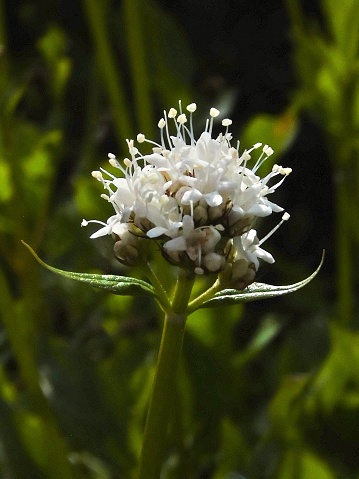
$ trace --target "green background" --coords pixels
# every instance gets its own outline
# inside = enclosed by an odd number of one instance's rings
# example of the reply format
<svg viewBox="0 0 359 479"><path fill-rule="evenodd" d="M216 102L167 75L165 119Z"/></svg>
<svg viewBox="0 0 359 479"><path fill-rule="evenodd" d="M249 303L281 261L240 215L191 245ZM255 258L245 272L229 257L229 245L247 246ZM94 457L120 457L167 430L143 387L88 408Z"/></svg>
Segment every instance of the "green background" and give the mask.
<svg viewBox="0 0 359 479"><path fill-rule="evenodd" d="M210 107L215 106L235 121L232 130L244 149L259 141L274 147L273 161L294 170L275 197L292 217L264 246L276 257L275 265L261 265L258 281L283 285L301 280L315 269L325 247L327 256L321 272L309 286L285 298L197 312L188 321L170 429L163 479L359 479L359 343L358 320L359 160L359 3L355 0L308 2L290 1L161 2L152 0L0 2L0 6L0 322L0 475L2 479L133 479L136 469L161 328L161 315L152 299L113 296L51 274L37 264L19 240L27 241L48 264L71 271L131 275L113 258L111 238L89 240L90 228L80 228L82 218L105 220L113 211L99 196L102 191L90 172L106 164L108 151L122 158L127 154L125 139L140 133L158 140L157 122L166 108L195 101L198 105L195 128L199 132ZM279 221L275 216L257 225L262 237Z"/></svg>

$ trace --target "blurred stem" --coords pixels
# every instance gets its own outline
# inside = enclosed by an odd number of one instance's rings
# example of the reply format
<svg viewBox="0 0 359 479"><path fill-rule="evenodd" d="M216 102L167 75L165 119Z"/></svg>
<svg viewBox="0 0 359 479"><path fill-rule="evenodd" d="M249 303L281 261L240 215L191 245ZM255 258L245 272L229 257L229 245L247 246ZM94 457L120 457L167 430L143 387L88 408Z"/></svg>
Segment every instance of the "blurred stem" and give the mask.
<svg viewBox="0 0 359 479"><path fill-rule="evenodd" d="M141 131L152 138L154 134L153 127L153 115L150 97L150 79L147 72L145 45L143 38L143 31L141 19L141 0L124 0L123 5L124 19L124 23L126 30L127 43L132 77L132 81L134 89L134 100L138 125Z"/></svg>
<svg viewBox="0 0 359 479"><path fill-rule="evenodd" d="M116 127L119 144L122 144L123 140L132 137L131 125L130 110L124 94L124 83L117 66L117 62L108 37L108 28L106 21L107 2L101 2L97 0L82 0L87 16L90 30L96 50L99 69L102 75L111 103L114 120Z"/></svg>
<svg viewBox="0 0 359 479"><path fill-rule="evenodd" d="M333 155L332 164L337 165L336 178L336 241L338 304L338 320L348 327L353 319L353 293L354 289L353 262L353 241L351 225L353 220L352 209L356 207L355 180L353 176L356 170L355 166L358 161L356 150L351 147L351 140L356 137L356 129L353 124L354 114L353 110L356 96L357 80L348 70L342 89L341 109L338 113L340 128L337 136L332 139L333 144L330 150Z"/></svg>
<svg viewBox="0 0 359 479"><path fill-rule="evenodd" d="M36 345L38 340L39 332L34 318L39 314L39 310L36 298L32 293L32 284L38 284L29 271L31 281L27 281L29 288L24 287L23 300L15 300L12 296L4 274L0 268L0 287L1 295L0 314L3 322L20 371L21 377L32 408L32 413L37 416L41 423L45 443L47 447L43 449L45 471L49 479L76 479L77 477L69 461L69 450L66 443L61 434L55 417L41 389L36 357Z"/></svg>
<svg viewBox="0 0 359 479"><path fill-rule="evenodd" d="M8 55L7 48L6 27L5 8L5 4L4 0L0 0L0 93L2 95L8 84Z"/></svg>
<svg viewBox="0 0 359 479"><path fill-rule="evenodd" d="M166 446L168 425L176 382L176 375L182 346L186 320L186 311L193 285L194 280L188 277L184 272L180 272L177 283L172 304L172 311L166 314L156 368L153 388L148 411L142 446L138 479L159 479Z"/></svg>
<svg viewBox="0 0 359 479"><path fill-rule="evenodd" d="M348 326L352 320L353 308L353 281L352 268L353 262L352 253L351 230L351 208L354 206L350 204L348 196L348 183L344 171L337 172L336 187L336 238L337 276L338 298L338 319L344 324Z"/></svg>

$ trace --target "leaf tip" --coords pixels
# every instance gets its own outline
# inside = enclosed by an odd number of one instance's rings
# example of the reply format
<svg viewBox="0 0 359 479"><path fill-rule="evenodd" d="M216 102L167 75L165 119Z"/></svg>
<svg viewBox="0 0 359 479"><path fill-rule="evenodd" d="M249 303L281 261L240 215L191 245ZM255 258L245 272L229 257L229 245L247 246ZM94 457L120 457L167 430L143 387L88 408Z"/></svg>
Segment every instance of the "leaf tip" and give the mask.
<svg viewBox="0 0 359 479"><path fill-rule="evenodd" d="M46 267L48 267L39 257L29 244L27 244L24 240L20 239L21 243L28 249L31 254L36 260L39 263L43 266Z"/></svg>

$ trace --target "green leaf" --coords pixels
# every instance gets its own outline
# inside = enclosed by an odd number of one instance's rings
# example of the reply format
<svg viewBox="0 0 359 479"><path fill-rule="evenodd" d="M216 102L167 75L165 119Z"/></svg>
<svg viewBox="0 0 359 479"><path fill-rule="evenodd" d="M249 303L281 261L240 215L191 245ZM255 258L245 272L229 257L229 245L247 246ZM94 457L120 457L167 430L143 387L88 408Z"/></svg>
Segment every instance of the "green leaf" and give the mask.
<svg viewBox="0 0 359 479"><path fill-rule="evenodd" d="M22 242L40 264L49 270L57 274L67 278L88 284L91 286L99 288L118 295L130 295L134 296L141 295L146 295L155 296L154 288L147 282L134 278L121 276L80 273L65 271L52 267L41 260L30 246L23 241Z"/></svg>
<svg viewBox="0 0 359 479"><path fill-rule="evenodd" d="M228 305L232 305L244 302L253 301L281 296L289 293L294 292L308 284L318 273L324 261L324 251L319 267L309 277L295 284L282 286L270 285L262 283L253 283L244 290L240 291L233 289L225 289L215 294L213 298L203 303L199 308Z"/></svg>

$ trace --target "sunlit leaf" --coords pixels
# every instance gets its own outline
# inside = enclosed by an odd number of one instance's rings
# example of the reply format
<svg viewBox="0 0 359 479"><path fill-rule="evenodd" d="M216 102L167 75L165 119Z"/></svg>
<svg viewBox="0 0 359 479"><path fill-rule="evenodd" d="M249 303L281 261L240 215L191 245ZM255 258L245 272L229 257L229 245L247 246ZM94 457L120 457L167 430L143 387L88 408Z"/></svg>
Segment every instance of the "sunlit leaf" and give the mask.
<svg viewBox="0 0 359 479"><path fill-rule="evenodd" d="M275 162L280 155L289 147L293 140L297 131L297 126L298 122L296 116L292 110L288 109L280 115L274 115L264 114L254 117L247 125L241 135L241 143L245 148L249 148L259 141L269 144L273 149L275 153L273 162ZM271 161L267 161L263 166L261 171L270 170L272 165Z"/></svg>
<svg viewBox="0 0 359 479"><path fill-rule="evenodd" d="M40 259L29 245L28 245L23 240L22 243L28 248L31 253L40 264L49 270L64 277L84 283L97 288L103 289L114 294L123 295L145 295L156 296L153 288L149 283L135 278L113 275L108 275L92 274L71 272L58 269L46 264Z"/></svg>
<svg viewBox="0 0 359 479"><path fill-rule="evenodd" d="M12 196L13 192L13 188L10 177L10 170L9 165L5 163L6 162L1 159L0 160L0 173L1 181L0 198L0 202L7 202Z"/></svg>
<svg viewBox="0 0 359 479"><path fill-rule="evenodd" d="M324 257L324 253L320 264L314 273L313 273L307 278L297 283L289 285L281 286L270 285L262 283L253 283L244 290L240 291L233 289L225 289L215 294L213 298L203 303L200 307L203 308L224 305L231 305L246 302L277 297L293 292L307 285L318 273L323 263Z"/></svg>
<svg viewBox="0 0 359 479"><path fill-rule="evenodd" d="M327 464L323 461L322 461L310 452L306 451L299 447L292 448L285 455L280 466L280 470L276 476L279 479L286 479L291 477L295 477L299 479L309 479L313 478L318 479L334 479L335 476L332 472Z"/></svg>

